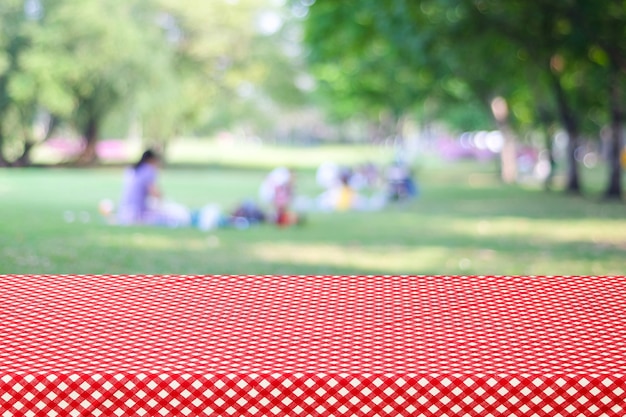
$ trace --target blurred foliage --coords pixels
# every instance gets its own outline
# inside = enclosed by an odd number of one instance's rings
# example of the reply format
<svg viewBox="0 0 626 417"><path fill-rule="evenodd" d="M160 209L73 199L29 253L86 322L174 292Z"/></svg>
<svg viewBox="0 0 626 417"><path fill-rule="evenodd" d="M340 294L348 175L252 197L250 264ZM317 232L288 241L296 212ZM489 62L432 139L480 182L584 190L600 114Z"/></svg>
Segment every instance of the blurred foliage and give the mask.
<svg viewBox="0 0 626 417"><path fill-rule="evenodd" d="M528 131L552 129L560 125L570 137L570 165L567 188L570 192L580 192L575 154L581 135L599 136L599 130L610 123L612 133L611 162L612 171L606 196L619 197L621 192L619 154L622 146L624 74L626 70L626 2L607 0L554 1L498 0L412 0L341 2L330 0L317 0L310 8L306 26L306 42L311 51L309 56L312 67L332 105L328 109L340 116L382 109L397 114L434 117L454 125L464 119L473 119L477 111L486 115L493 112L491 105L495 98L506 104L509 112L493 118L492 126L504 131L516 131L518 137L524 137ZM464 103L467 117L449 109L456 103ZM427 100L435 113L416 111Z"/></svg>
<svg viewBox="0 0 626 417"><path fill-rule="evenodd" d="M63 126L85 139L84 163L95 159L95 144L106 128L119 135L130 130L141 133L147 142L164 143L175 135L202 134L243 124L255 129L265 127L278 119L276 109L306 106L307 102L303 89L296 84L304 69L287 52L294 44L288 10L273 0L208 1L194 0L87 0L79 2L67 0L6 0L0 6L0 108L0 166L19 155L7 155L3 152L17 144L27 153L31 145L51 135L34 135L42 114L57 121L53 127Z"/></svg>
<svg viewBox="0 0 626 417"><path fill-rule="evenodd" d="M407 119L426 127L436 121L461 130L498 128L505 134L505 149L513 149L515 142L539 132L563 130L569 135L568 191L580 192L576 151L584 137L598 138L600 130L611 132L607 145L611 172L606 195L619 198L621 191L619 154L623 144L624 95L626 63L626 2L619 0L538 1L516 0L361 0L357 2L322 0L2 0L0 12L0 165L27 163L29 150L62 129L84 139L83 163L94 161L96 141L103 136L137 136L147 144L165 145L173 136L208 136L223 129L236 130L246 137L260 136L313 142L321 137L346 138L350 126L359 125L359 138L375 141L402 136ZM507 110L499 116L494 112L494 99ZM322 123L321 110L333 125Z"/></svg>

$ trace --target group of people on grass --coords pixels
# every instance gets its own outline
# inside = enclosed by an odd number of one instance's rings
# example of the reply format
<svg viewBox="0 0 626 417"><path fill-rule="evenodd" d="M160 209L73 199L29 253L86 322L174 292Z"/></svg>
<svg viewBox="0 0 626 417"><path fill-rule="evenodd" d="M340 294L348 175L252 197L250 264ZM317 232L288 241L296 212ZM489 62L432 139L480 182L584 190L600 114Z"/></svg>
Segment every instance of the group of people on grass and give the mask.
<svg viewBox="0 0 626 417"><path fill-rule="evenodd" d="M316 205L320 210L329 211L377 211L385 207L388 202L409 200L417 196L417 189L411 169L400 160L396 160L384 173L375 164L368 163L354 167L344 167L331 163L322 164L317 170L317 184L326 190L316 199Z"/></svg>
<svg viewBox="0 0 626 417"><path fill-rule="evenodd" d="M412 199L417 196L417 188L409 168L398 160L384 174L373 164L368 163L355 168L341 167L331 163L322 164L317 171L316 181L325 191L316 198L295 197L295 173L286 167L276 168L267 175L260 187L259 197L263 205L268 206L270 210L265 210L252 199L245 200L229 213L223 213L217 205L208 205L197 210L191 210L184 206L164 199L157 181L158 173L161 162L159 155L148 149L142 155L139 161L125 171L121 197L116 213L110 200L101 202L100 211L112 223L123 225L148 225L172 227L195 227L206 230L222 227L247 228L258 223L272 223L282 227L300 224L304 221L303 213L315 211L332 211L343 212L353 210L374 211L383 209L388 202Z"/></svg>

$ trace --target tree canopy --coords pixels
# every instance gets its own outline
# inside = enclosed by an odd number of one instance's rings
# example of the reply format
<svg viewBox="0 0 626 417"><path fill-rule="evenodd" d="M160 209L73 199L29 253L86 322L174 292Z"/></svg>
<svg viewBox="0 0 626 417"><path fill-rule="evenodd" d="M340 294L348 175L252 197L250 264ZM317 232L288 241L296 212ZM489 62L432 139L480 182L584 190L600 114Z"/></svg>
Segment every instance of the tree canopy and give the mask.
<svg viewBox="0 0 626 417"><path fill-rule="evenodd" d="M513 156L517 137L521 132L559 124L569 135L569 163L567 189L571 192L581 192L576 154L582 134L598 136L599 129L609 124L612 132L610 165L611 174L606 193L607 197L619 197L621 193L619 156L622 149L624 66L626 55L626 2L583 0L576 1L472 0L412 0L341 2L330 0L317 0L310 8L306 26L306 41L311 50L310 61L313 71L322 81L328 95L343 105L336 110L346 114L384 108L396 114L416 114L415 109L427 101L434 104L439 120L458 118L458 112L446 111L456 103L492 114L493 125L505 133Z"/></svg>
<svg viewBox="0 0 626 417"><path fill-rule="evenodd" d="M164 144L171 137L187 134L203 135L237 125L259 133L296 109L318 106L336 123L359 118L371 124L374 130L396 135L407 116L427 123L433 120L468 129L498 128L503 134L502 173L504 181L514 181L516 144L530 132L564 130L569 138L567 191L578 193L581 189L576 152L585 137L599 137L599 131L611 133L604 138L611 170L606 189L607 197L621 197L621 154L623 147L624 91L626 64L626 2L619 0L535 1L513 0L361 0L357 2L328 0L59 0L4 0L0 6L0 139L0 165L28 163L29 150L61 127L83 137L85 147L80 162L89 163L96 159L95 144L114 119L120 135L131 126L140 127L147 141Z"/></svg>
<svg viewBox="0 0 626 417"><path fill-rule="evenodd" d="M128 125L139 125L149 141L162 143L173 136L182 134L205 133L207 129L228 128L233 121L262 125L269 114L263 113L261 103L278 108L302 104L304 93L296 84L301 67L288 55L288 17L280 3L273 0L206 1L198 0L87 0L79 2L68 0L7 0L0 5L0 103L0 164L27 162L29 148L47 137L53 128L64 125L84 138L85 149L80 162L89 163L96 157L95 145L109 119L122 120ZM33 128L41 118L50 121L46 134L34 134Z"/></svg>

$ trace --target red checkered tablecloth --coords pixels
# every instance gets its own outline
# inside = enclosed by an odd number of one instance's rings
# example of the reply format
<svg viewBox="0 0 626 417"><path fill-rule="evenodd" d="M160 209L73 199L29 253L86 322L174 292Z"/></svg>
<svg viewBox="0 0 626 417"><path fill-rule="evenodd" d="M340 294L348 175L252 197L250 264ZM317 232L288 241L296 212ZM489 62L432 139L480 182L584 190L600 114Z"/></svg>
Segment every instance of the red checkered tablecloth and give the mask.
<svg viewBox="0 0 626 417"><path fill-rule="evenodd" d="M279 276L0 276L0 416L120 416L124 415L309 416L626 416L626 277L513 277Z"/></svg>

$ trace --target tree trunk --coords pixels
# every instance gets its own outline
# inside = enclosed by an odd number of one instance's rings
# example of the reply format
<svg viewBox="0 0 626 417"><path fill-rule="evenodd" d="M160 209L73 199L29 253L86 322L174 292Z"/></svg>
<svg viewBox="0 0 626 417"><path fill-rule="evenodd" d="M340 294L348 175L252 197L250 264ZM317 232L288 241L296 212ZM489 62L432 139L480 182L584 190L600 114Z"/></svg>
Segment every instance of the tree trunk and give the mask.
<svg viewBox="0 0 626 417"><path fill-rule="evenodd" d="M566 192L573 194L581 194L581 189L579 175L578 162L576 159L576 151L579 145L579 138L577 133L567 128L568 134L567 159L568 163L566 187Z"/></svg>
<svg viewBox="0 0 626 417"><path fill-rule="evenodd" d="M38 143L33 137L29 137L27 132L25 135L27 136L25 140L24 147L22 154L16 161L16 165L23 167L30 166L32 162L31 159L30 154L33 148L39 143L43 143L50 139L55 130L59 123L58 118L51 116L47 126L45 134L43 138Z"/></svg>
<svg viewBox="0 0 626 417"><path fill-rule="evenodd" d="M11 162L7 161L4 155L3 145L4 141L4 135L0 126L0 167L7 167L11 166Z"/></svg>
<svg viewBox="0 0 626 417"><path fill-rule="evenodd" d="M621 155L623 143L623 112L621 102L621 90L619 68L614 67L611 69L610 88L609 96L610 100L611 128L611 140L609 150L609 164L610 170L607 187L604 196L608 199L621 199L622 195L622 180Z"/></svg>
<svg viewBox="0 0 626 417"><path fill-rule="evenodd" d="M24 148L22 153L15 162L16 167L17 166L22 167L30 166L31 164L30 152L35 145L36 143L33 141L28 140L24 142Z"/></svg>
<svg viewBox="0 0 626 417"><path fill-rule="evenodd" d="M550 70L552 85L557 104L557 107L561 121L568 135L567 158L568 163L566 189L566 192L574 194L581 194L581 189L579 174L578 163L576 159L576 151L579 145L579 129L578 124L573 112L568 103L565 92L557 75Z"/></svg>
<svg viewBox="0 0 626 417"><path fill-rule="evenodd" d="M545 150L547 154L548 172L544 180L544 189L547 191L551 191L553 187L555 173L556 171L556 163L554 153L554 147L553 134L551 126L553 125L554 119L551 112L546 105L542 105L540 104L537 109L537 114L544 137L544 141Z"/></svg>
<svg viewBox="0 0 626 417"><path fill-rule="evenodd" d="M504 142L501 154L501 177L503 182L507 184L514 184L517 180L517 150L515 138L511 129L507 123L499 123L498 128L502 133L504 138Z"/></svg>
<svg viewBox="0 0 626 417"><path fill-rule="evenodd" d="M517 180L517 153L515 136L508 121L508 106L505 99L498 97L491 101L491 109L497 126L503 137L504 141L500 156L500 171L502 181L507 184L514 184Z"/></svg>
<svg viewBox="0 0 626 417"><path fill-rule="evenodd" d="M94 165L97 161L96 145L97 143L99 132L99 124L96 118L90 118L88 122L84 131L84 135L85 147L82 153L78 158L77 163L79 165Z"/></svg>
<svg viewBox="0 0 626 417"><path fill-rule="evenodd" d="M545 143L546 151L548 155L549 171L544 181L544 186L545 190L549 191L552 189L553 185L554 176L556 168L556 163L554 155L554 148L552 136L549 129L546 127L544 132L545 138Z"/></svg>

